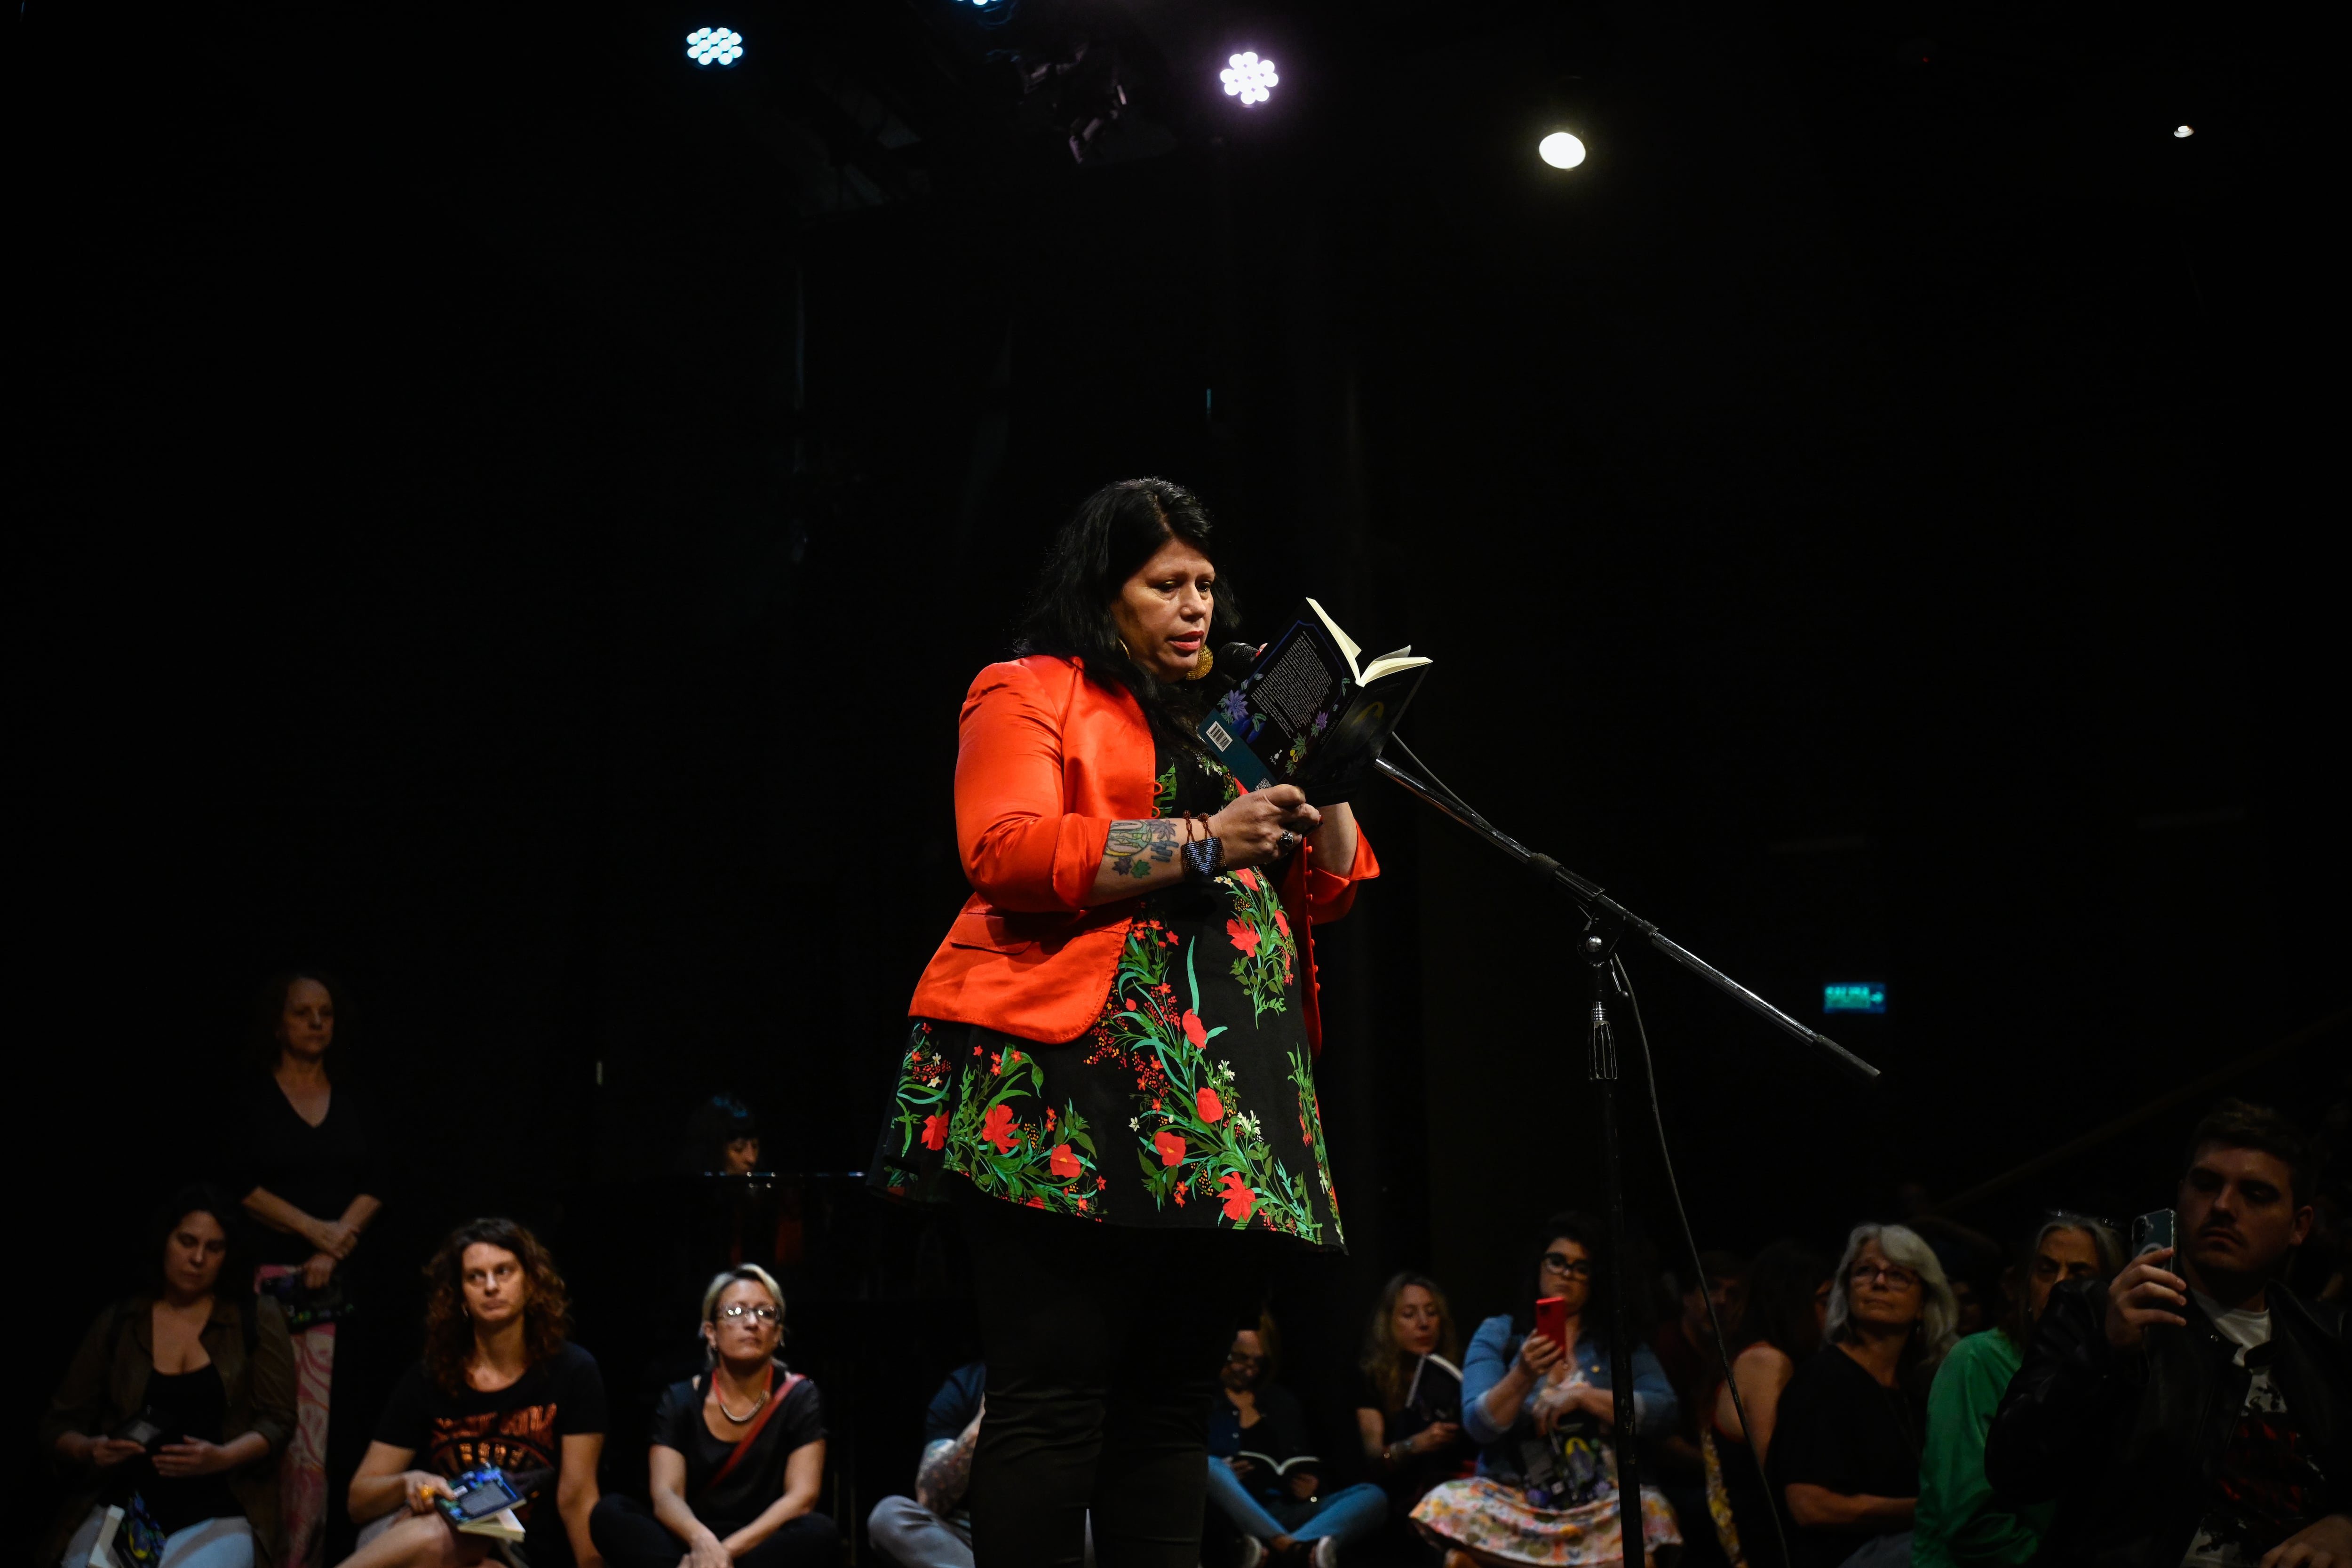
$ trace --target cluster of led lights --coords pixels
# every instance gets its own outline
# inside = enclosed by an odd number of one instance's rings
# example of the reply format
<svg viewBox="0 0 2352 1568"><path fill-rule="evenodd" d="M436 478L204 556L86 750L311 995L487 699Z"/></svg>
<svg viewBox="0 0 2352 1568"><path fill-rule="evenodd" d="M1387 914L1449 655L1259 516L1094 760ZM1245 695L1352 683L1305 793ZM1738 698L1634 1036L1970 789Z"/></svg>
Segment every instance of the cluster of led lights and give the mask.
<svg viewBox="0 0 2352 1568"><path fill-rule="evenodd" d="M1228 68L1221 72L1224 93L1235 97L1245 106L1267 101L1279 80L1274 63L1252 51L1232 55Z"/></svg>
<svg viewBox="0 0 2352 1568"><path fill-rule="evenodd" d="M687 56L699 67L730 66L743 56L742 36L733 29L725 27L701 27L687 36Z"/></svg>

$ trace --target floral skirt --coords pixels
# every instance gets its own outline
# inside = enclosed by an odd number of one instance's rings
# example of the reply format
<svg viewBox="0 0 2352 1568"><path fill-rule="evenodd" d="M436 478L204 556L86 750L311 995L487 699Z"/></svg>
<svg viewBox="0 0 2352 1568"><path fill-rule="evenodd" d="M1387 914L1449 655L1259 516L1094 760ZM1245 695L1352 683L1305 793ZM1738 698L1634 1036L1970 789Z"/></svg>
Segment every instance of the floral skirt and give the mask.
<svg viewBox="0 0 2352 1568"><path fill-rule="evenodd" d="M1580 1568L1622 1562L1618 1500L1612 1495L1562 1511L1533 1507L1521 1489L1485 1477L1440 1483L1417 1504L1410 1516L1425 1531L1453 1545L1510 1562L1550 1568ZM1644 1486L1641 1509L1645 1545L1651 1549L1682 1542L1675 1515L1662 1493Z"/></svg>

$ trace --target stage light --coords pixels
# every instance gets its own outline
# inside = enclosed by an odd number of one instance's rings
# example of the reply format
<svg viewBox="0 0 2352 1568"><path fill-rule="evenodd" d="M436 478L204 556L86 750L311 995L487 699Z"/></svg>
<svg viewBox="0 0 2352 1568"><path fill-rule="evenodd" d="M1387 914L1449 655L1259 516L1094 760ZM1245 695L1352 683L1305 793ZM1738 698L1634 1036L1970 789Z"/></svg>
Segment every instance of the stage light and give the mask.
<svg viewBox="0 0 2352 1568"><path fill-rule="evenodd" d="M1253 51L1231 56L1229 68L1221 72L1224 93L1237 98L1244 105L1266 102L1270 98L1271 89L1279 83L1273 61L1262 58Z"/></svg>
<svg viewBox="0 0 2352 1568"><path fill-rule="evenodd" d="M2176 139L2186 139L2195 134L2192 127L2187 124L2182 124L2176 127L2173 134Z"/></svg>
<svg viewBox="0 0 2352 1568"><path fill-rule="evenodd" d="M1543 137L1538 145L1538 153L1543 161L1553 167L1565 170L1576 167L1585 161L1588 153L1584 144L1577 136L1566 132L1555 132Z"/></svg>
<svg viewBox="0 0 2352 1568"><path fill-rule="evenodd" d="M734 30L724 27L701 27L687 36L687 56L699 67L731 66L743 55L742 36Z"/></svg>

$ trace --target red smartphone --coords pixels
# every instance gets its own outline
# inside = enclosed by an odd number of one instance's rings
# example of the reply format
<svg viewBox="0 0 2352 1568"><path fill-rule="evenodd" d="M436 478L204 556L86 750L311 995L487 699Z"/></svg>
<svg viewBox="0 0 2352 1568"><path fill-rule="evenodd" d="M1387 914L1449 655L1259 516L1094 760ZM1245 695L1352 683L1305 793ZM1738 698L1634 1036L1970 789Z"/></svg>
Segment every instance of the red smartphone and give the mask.
<svg viewBox="0 0 2352 1568"><path fill-rule="evenodd" d="M1535 1333L1551 1339L1564 1352L1567 1349L1566 1313L1565 1297L1539 1298L1536 1303Z"/></svg>

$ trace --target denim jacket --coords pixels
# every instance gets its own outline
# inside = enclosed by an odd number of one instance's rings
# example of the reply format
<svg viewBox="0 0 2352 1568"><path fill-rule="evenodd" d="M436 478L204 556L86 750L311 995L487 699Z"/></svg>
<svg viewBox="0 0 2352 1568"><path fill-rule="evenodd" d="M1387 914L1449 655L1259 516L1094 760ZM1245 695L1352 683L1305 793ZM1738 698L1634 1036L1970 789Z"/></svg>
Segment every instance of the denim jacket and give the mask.
<svg viewBox="0 0 2352 1568"><path fill-rule="evenodd" d="M1520 1469L1515 1442L1534 1434L1533 1409L1538 1390L1530 1389L1509 1428L1497 1428L1486 1415L1486 1395L1507 1374L1525 1336L1515 1331L1512 1318L1505 1314L1488 1319L1479 1326L1463 1360L1463 1426L1467 1436L1480 1447L1478 1470L1482 1476L1516 1477ZM1637 1344L1631 1352L1636 1429L1671 1430L1679 1415L1677 1400L1660 1364L1648 1346ZM1612 1387L1608 1342L1589 1331L1579 1336L1570 1358L1585 1381L1599 1388Z"/></svg>

